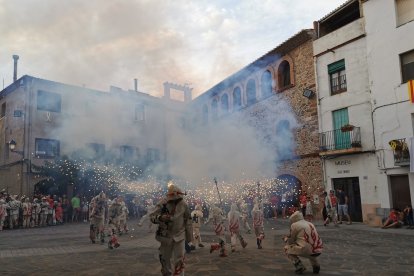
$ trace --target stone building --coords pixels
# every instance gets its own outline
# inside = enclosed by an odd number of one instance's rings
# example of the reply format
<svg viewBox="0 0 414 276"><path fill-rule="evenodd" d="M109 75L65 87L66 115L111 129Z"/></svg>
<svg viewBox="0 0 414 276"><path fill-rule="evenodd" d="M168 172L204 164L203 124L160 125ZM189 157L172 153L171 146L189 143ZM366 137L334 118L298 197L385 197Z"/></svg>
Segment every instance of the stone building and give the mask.
<svg viewBox="0 0 414 276"><path fill-rule="evenodd" d="M136 84L135 89L127 91L111 86L109 91L101 91L54 82L25 75L0 92L0 104L1 108L0 125L0 190L5 189L11 194L32 195L35 187L40 179L35 178L36 174L33 167L42 165L46 161L52 161L56 158L66 155L71 157L76 156L102 162L132 162L143 167L154 165L164 165L166 158L167 138L169 129L166 125L181 121L185 103L191 100L191 90L187 87L179 87L166 83L163 98L154 97L139 91ZM170 98L170 89L181 89L185 96L183 101L177 101ZM12 151L10 145L15 147Z"/></svg>
<svg viewBox="0 0 414 276"><path fill-rule="evenodd" d="M318 123L317 104L315 94L315 80L312 43L314 36L313 30L308 29L301 31L241 70L222 81L195 99L191 103L193 118L193 125L204 127L218 124L224 121L234 120L245 121L240 127L247 125L253 126L256 131L258 138L268 146L268 154L272 156L273 161L271 174L267 176L288 184L276 191L279 195L290 191L294 193L293 203L298 205L298 195L301 191L305 191L319 204L319 195L323 189L322 166L318 153Z"/></svg>

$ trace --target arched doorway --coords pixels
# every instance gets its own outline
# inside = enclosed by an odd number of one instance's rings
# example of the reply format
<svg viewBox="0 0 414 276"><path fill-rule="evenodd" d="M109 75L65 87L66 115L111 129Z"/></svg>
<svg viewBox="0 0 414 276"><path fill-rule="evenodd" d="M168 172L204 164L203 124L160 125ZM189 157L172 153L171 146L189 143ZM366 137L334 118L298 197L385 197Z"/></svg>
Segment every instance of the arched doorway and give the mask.
<svg viewBox="0 0 414 276"><path fill-rule="evenodd" d="M294 176L289 174L283 174L274 179L273 189L272 187L270 198L274 198L277 202L278 212L282 215L288 216L293 212L299 207L299 196L301 193L302 188L302 184L300 180Z"/></svg>

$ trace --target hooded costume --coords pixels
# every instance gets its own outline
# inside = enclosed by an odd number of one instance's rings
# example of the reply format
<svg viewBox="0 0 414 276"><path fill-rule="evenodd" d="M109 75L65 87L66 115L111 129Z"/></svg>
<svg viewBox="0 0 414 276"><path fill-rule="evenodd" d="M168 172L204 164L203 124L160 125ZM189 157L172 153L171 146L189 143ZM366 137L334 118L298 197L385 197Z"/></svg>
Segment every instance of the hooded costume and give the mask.
<svg viewBox="0 0 414 276"><path fill-rule="evenodd" d="M241 220L243 227L247 232L249 234L251 233L251 229L249 224L248 221L248 207L246 203L243 199L240 199L239 202L239 209L241 213Z"/></svg>
<svg viewBox="0 0 414 276"><path fill-rule="evenodd" d="M168 191L166 197L161 200L155 207L152 213L150 213L150 218L153 223L158 224L158 228L156 234L156 240L160 242L159 253L159 257L161 265L161 271L162 275L184 275L184 266L185 242L191 242L193 238L192 235L193 232L190 211L186 203L183 199L184 194L177 186L170 182L168 185ZM171 261L173 261L174 270L172 268Z"/></svg>
<svg viewBox="0 0 414 276"><path fill-rule="evenodd" d="M254 231L257 239L257 243L258 249L262 249L262 241L265 237L264 232L264 224L263 226L264 219L263 208L262 204L261 204L256 201L252 210L251 215L252 213Z"/></svg>
<svg viewBox="0 0 414 276"><path fill-rule="evenodd" d="M223 214L223 211L218 206L214 205L210 211L209 214L209 218L206 224L210 222L211 221L213 221L213 225L216 236L218 236L219 240L219 243L212 243L210 249L210 253L211 253L216 250L220 250L220 254L219 256L223 257L227 257L225 246L225 231L226 229L224 223L225 218Z"/></svg>
<svg viewBox="0 0 414 276"><path fill-rule="evenodd" d="M106 205L107 199L106 201L106 196L102 191L100 194L92 199L89 206L90 210L89 212L90 228L90 238L92 243L95 243L96 237L100 238L101 243L104 243L104 226Z"/></svg>
<svg viewBox="0 0 414 276"><path fill-rule="evenodd" d="M305 269L305 268L298 256L304 257L309 259L312 265L314 273L319 273L320 267L317 258L322 252L322 248L323 246L322 241L318 234L314 225L310 222L304 220L302 213L299 211L294 212L290 218L291 227L289 236L285 237L286 244L284 248L286 254L291 261L294 265L297 273L302 273Z"/></svg>
<svg viewBox="0 0 414 276"><path fill-rule="evenodd" d="M203 215L201 205L197 204L195 207L195 211L194 209L191 213L193 232L194 242L195 247L196 246L203 247L205 246L201 243L201 236L200 231Z"/></svg>
<svg viewBox="0 0 414 276"><path fill-rule="evenodd" d="M228 214L228 221L229 229L231 237L231 246L232 252L236 252L236 245L238 239L243 248L247 247L247 243L243 238L240 233L240 219L241 215L235 203L234 202L231 206L230 212Z"/></svg>

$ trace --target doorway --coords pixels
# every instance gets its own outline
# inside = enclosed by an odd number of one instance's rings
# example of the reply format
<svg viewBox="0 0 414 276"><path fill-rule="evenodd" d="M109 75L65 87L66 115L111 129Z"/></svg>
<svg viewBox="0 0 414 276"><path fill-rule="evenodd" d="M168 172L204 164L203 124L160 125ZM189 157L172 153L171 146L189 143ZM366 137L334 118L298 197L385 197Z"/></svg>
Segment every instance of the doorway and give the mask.
<svg viewBox="0 0 414 276"><path fill-rule="evenodd" d="M360 193L359 178L357 177L352 177L348 178L339 178L333 179L333 184L334 190L342 189L348 197L348 210L352 221L361 222L363 221L362 216L361 197Z"/></svg>
<svg viewBox="0 0 414 276"><path fill-rule="evenodd" d="M392 207L398 209L403 210L407 205L411 205L411 201L409 183L408 175L392 175L394 176L390 176L390 181L391 199Z"/></svg>

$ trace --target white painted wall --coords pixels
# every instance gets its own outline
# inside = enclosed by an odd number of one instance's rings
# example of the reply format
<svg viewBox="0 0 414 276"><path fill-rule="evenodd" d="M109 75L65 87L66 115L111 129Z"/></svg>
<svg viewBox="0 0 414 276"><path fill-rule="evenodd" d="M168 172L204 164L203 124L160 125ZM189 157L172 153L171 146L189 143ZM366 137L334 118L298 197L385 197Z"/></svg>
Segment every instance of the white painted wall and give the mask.
<svg viewBox="0 0 414 276"><path fill-rule="evenodd" d="M376 156L371 153L364 153L366 154L350 155L346 155L333 159L329 159L325 160L326 174L328 187L327 188L329 191L333 186L332 179L339 178L358 177L359 181L361 197L361 204L377 204L382 196L383 187L378 186L377 180L379 173L376 164Z"/></svg>

